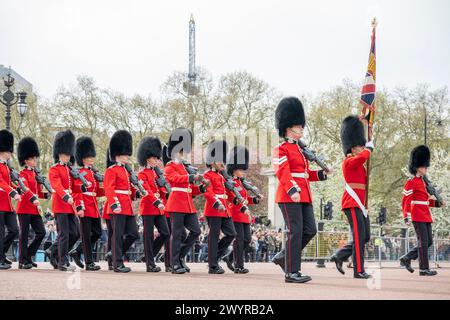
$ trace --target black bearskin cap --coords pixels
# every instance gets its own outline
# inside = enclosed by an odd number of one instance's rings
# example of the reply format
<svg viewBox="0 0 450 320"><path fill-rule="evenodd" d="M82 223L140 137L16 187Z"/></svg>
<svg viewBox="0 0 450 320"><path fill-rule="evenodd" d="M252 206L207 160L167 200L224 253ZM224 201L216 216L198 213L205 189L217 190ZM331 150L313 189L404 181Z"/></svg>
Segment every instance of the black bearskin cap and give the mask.
<svg viewBox="0 0 450 320"><path fill-rule="evenodd" d="M84 136L79 138L76 141L76 145L75 158L77 163L80 167L84 165L82 160L89 157L96 157L96 151L95 146L93 141L90 137Z"/></svg>
<svg viewBox="0 0 450 320"><path fill-rule="evenodd" d="M152 136L147 136L149 137L144 137L140 142L137 153L137 159L140 166L145 167L147 163L147 159L151 157L154 157L161 158L162 150L162 145L159 139L159 138Z"/></svg>
<svg viewBox="0 0 450 320"><path fill-rule="evenodd" d="M32 138L30 137L26 137L22 139L21 139L18 145L17 151L18 157L18 159L20 166L25 166L25 160L30 159L28 158L39 157L40 155L39 148L36 141Z"/></svg>
<svg viewBox="0 0 450 320"><path fill-rule="evenodd" d="M131 156L133 148L132 139L132 135L128 131L124 130L118 130L112 135L109 145L109 153L111 161L115 161L115 156L126 155Z"/></svg>
<svg viewBox="0 0 450 320"><path fill-rule="evenodd" d="M233 147L228 154L227 161L227 170L228 174L232 175L235 170L247 170L249 166L249 152L247 148L238 145Z"/></svg>
<svg viewBox="0 0 450 320"><path fill-rule="evenodd" d="M410 173L414 175L417 173L417 168L422 167L429 167L430 165L430 151L428 147L424 145L419 145L412 150L410 156L409 164L408 168Z"/></svg>
<svg viewBox="0 0 450 320"><path fill-rule="evenodd" d="M75 152L75 136L70 129L65 131L62 131L57 133L54 140L53 149L53 157L56 163L57 162L59 161L59 155L62 154L66 154L71 156L71 162Z"/></svg>
<svg viewBox="0 0 450 320"><path fill-rule="evenodd" d="M340 136L341 134L341 140L343 151L345 155L351 153L351 149L357 146L365 146L366 142L365 134L364 130L364 126L357 116L347 116L342 122Z"/></svg>
<svg viewBox="0 0 450 320"><path fill-rule="evenodd" d="M294 97L288 97L282 99L278 105L275 112L275 126L278 130L279 137L284 137L286 133L286 129L295 125L302 125L304 128L306 124L306 120L303 106L301 102L298 98Z"/></svg>
<svg viewBox="0 0 450 320"><path fill-rule="evenodd" d="M9 152L13 153L14 147L14 137L12 133L10 131L6 130L0 130L0 152Z"/></svg>
<svg viewBox="0 0 450 320"><path fill-rule="evenodd" d="M222 140L213 140L208 146L206 150L205 157L205 161L207 165L211 165L214 162L221 162L225 164L227 159L227 152L228 150L226 141Z"/></svg>
<svg viewBox="0 0 450 320"><path fill-rule="evenodd" d="M184 128L177 128L171 133L168 144L168 156L173 159L173 155L177 153L182 151L186 153L190 153L192 148L193 140L193 135L191 130Z"/></svg>

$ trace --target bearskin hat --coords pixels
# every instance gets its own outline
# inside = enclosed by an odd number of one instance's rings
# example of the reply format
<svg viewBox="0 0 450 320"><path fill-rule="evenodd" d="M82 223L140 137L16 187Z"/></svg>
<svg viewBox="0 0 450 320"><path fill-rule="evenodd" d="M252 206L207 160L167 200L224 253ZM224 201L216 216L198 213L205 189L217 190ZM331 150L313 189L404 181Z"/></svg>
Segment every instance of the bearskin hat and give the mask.
<svg viewBox="0 0 450 320"><path fill-rule="evenodd" d="M13 153L14 147L14 137L12 133L10 131L6 130L0 130L0 152L9 152Z"/></svg>
<svg viewBox="0 0 450 320"><path fill-rule="evenodd" d="M234 170L247 170L249 166L249 152L247 148L237 145L239 146L234 146L229 152L227 158L227 170L228 174L232 175Z"/></svg>
<svg viewBox="0 0 450 320"><path fill-rule="evenodd" d="M151 157L154 157L161 158L162 150L162 145L159 139L159 138L152 136L147 136L149 137L144 137L140 142L137 153L137 159L140 166L145 167L147 164L147 159Z"/></svg>
<svg viewBox="0 0 450 320"><path fill-rule="evenodd" d="M357 116L351 116L346 117L342 122L340 136L341 134L341 140L343 151L345 155L351 153L351 149L357 146L365 146L366 142L365 134L364 130L364 126Z"/></svg>
<svg viewBox="0 0 450 320"><path fill-rule="evenodd" d="M428 147L424 145L419 145L412 150L410 154L409 164L408 168L410 173L414 175L417 173L417 168L422 167L429 167L430 165L430 151Z"/></svg>
<svg viewBox="0 0 450 320"><path fill-rule="evenodd" d="M114 162L116 161L112 161L110 158L109 151L109 147L106 152L105 162L106 164L106 168L108 168L116 163Z"/></svg>
<svg viewBox="0 0 450 320"><path fill-rule="evenodd" d="M118 130L112 135L109 145L109 153L111 161L115 161L115 156L126 155L131 156L133 148L132 139L132 135L128 131L124 130Z"/></svg>
<svg viewBox="0 0 450 320"><path fill-rule="evenodd" d="M302 125L304 128L306 124L306 120L303 106L301 102L298 98L294 97L288 97L282 99L278 105L275 112L275 126L278 130L279 137L284 137L286 133L286 129L295 125Z"/></svg>
<svg viewBox="0 0 450 320"><path fill-rule="evenodd" d="M226 141L222 140L213 140L208 146L206 150L205 157L205 161L207 165L211 165L214 162L219 162L226 163L227 157L227 145Z"/></svg>
<svg viewBox="0 0 450 320"><path fill-rule="evenodd" d="M25 166L25 160L30 159L28 158L39 157L40 155L39 148L36 141L32 138L30 137L26 137L22 139L21 139L18 145L17 149L18 159L20 166Z"/></svg>
<svg viewBox="0 0 450 320"><path fill-rule="evenodd" d="M76 145L75 158L77 163L80 167L84 165L82 160L89 157L96 157L96 151L95 146L93 141L90 137L86 136L85 136L78 138L76 141Z"/></svg>
<svg viewBox="0 0 450 320"><path fill-rule="evenodd" d="M71 156L71 162L72 162L75 151L75 136L70 129L65 131L62 131L57 133L54 140L53 149L53 157L56 163L57 162L59 161L59 155L62 154L66 154Z"/></svg>
<svg viewBox="0 0 450 320"><path fill-rule="evenodd" d="M193 135L191 130L184 128L177 128L171 133L168 144L168 155L171 159L175 153L181 152L190 153L192 148L193 140Z"/></svg>

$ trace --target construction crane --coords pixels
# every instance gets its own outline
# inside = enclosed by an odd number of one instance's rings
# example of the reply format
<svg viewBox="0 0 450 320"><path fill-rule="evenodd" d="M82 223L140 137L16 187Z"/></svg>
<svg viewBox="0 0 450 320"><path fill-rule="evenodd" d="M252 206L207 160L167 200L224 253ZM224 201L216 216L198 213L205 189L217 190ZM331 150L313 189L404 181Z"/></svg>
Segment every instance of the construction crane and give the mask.
<svg viewBox="0 0 450 320"><path fill-rule="evenodd" d="M196 52L195 51L195 21L193 15L191 14L189 25L189 69L188 73L187 80L183 85L184 91L190 96L196 95L199 91L197 84L197 75L195 65Z"/></svg>

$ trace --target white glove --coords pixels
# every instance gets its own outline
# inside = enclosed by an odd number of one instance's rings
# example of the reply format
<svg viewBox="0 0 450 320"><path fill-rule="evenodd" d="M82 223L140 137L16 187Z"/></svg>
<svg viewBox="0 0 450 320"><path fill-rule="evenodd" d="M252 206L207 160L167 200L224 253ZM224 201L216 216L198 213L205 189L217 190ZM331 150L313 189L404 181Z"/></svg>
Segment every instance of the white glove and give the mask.
<svg viewBox="0 0 450 320"><path fill-rule="evenodd" d="M374 145L373 141L368 141L365 146L367 148L369 148L374 149Z"/></svg>

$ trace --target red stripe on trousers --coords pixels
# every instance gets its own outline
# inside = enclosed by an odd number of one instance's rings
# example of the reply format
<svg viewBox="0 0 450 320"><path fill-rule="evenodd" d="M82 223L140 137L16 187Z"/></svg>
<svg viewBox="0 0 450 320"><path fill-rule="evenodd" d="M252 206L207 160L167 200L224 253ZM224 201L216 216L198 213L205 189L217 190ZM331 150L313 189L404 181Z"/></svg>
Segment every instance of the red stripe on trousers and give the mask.
<svg viewBox="0 0 450 320"><path fill-rule="evenodd" d="M351 213L353 222L354 239L354 243L356 254L356 260L357 270L358 272L362 272L361 265L361 261L360 254L361 250L359 241L358 222L356 215L355 209L354 208L350 208Z"/></svg>

